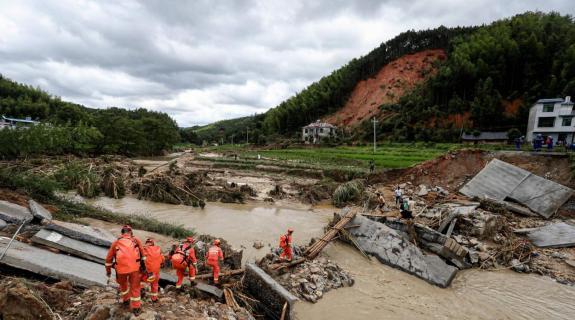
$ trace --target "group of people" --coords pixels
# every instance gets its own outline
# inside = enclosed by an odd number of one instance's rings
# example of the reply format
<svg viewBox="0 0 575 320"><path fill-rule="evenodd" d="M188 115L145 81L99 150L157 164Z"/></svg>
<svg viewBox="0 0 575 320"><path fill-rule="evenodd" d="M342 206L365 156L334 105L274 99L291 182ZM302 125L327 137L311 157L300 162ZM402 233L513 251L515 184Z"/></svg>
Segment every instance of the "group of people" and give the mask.
<svg viewBox="0 0 575 320"><path fill-rule="evenodd" d="M413 214L415 203L412 197L404 197L403 192L398 185L394 191L395 199L395 204L399 209L402 218L409 220L413 219ZM387 207L384 196L381 192L377 191L376 195L378 204L377 208L382 213L388 210Z"/></svg>
<svg viewBox="0 0 575 320"><path fill-rule="evenodd" d="M533 141L533 147L535 151L541 151L542 148L545 143L546 146L549 151L553 150L554 142L553 137L549 136L548 135L546 139L540 134L538 134Z"/></svg>
<svg viewBox="0 0 575 320"><path fill-rule="evenodd" d="M139 315L141 308L141 282L148 283L150 287L150 298L152 302L158 302L160 271L166 261L170 262L177 275L176 289L181 287L187 273L190 283L194 283L197 271L197 261L193 237L187 237L180 245L175 245L166 257L162 253L160 247L156 245L154 239L148 238L144 244L133 234L133 230L128 224L122 227L120 237L112 243L107 255L105 263L106 275L110 279L112 267L116 273L116 280L119 285L119 292L122 302L130 308L134 314ZM206 265L212 269L213 283L219 284L220 263L224 258L219 239L215 239L205 256Z"/></svg>

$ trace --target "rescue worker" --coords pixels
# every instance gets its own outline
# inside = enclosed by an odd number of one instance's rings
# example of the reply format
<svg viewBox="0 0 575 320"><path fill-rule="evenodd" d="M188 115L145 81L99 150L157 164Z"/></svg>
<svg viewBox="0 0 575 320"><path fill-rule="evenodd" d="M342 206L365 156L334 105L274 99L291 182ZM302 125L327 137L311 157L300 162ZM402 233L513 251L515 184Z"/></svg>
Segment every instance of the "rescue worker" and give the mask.
<svg viewBox="0 0 575 320"><path fill-rule="evenodd" d="M287 234L282 235L280 238L280 247L282 248L282 252L280 255L280 259L282 260L286 259L286 260L291 262L292 258L293 258L292 245L292 238L293 228L292 230L291 228L287 230Z"/></svg>
<svg viewBox="0 0 575 320"><path fill-rule="evenodd" d="M209 248L208 252L207 252L205 257L206 265L211 267L212 271L214 284L219 284L219 274L220 270L219 261L224 261L224 256L222 251L220 247L220 240L216 238L213 242L213 246Z"/></svg>
<svg viewBox="0 0 575 320"><path fill-rule="evenodd" d="M114 267L116 271L116 279L120 287L120 295L124 305L129 305L131 310L135 315L139 315L141 310L140 285L141 278L140 273L142 268L145 273L145 264L143 264L145 257L143 254L143 248L140 240L133 235L132 228L128 225L124 225L121 230L121 235L111 246L108 252L105 262L106 274L108 278L111 276L111 268Z"/></svg>
<svg viewBox="0 0 575 320"><path fill-rule="evenodd" d="M192 285L195 279L197 268L197 259L195 253L194 245L194 241L192 237L188 237L185 242L180 245L171 256L170 260L171 260L172 267L176 270L177 278L176 288L179 289L182 287L183 281L186 274L186 269L188 269L188 277Z"/></svg>
<svg viewBox="0 0 575 320"><path fill-rule="evenodd" d="M180 249L184 252L188 250L186 249L193 248L194 244L194 240L193 237L189 236L187 236L185 241L180 244Z"/></svg>
<svg viewBox="0 0 575 320"><path fill-rule="evenodd" d="M161 248L155 245L154 239L148 238L145 243L143 250L144 256L146 257L145 262L147 273L143 275L143 280L150 284L150 294L152 302L158 302L158 295L160 275L160 270L164 262L164 257L161 252Z"/></svg>
<svg viewBox="0 0 575 320"><path fill-rule="evenodd" d="M386 210L386 204L385 199L382 193L378 191L376 192L377 198L377 209L383 214Z"/></svg>

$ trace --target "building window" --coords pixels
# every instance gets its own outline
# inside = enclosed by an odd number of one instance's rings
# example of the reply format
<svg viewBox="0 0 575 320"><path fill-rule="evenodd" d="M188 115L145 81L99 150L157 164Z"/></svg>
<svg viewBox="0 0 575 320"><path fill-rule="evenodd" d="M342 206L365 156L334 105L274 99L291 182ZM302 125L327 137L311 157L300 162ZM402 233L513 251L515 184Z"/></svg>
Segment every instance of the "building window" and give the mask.
<svg viewBox="0 0 575 320"><path fill-rule="evenodd" d="M538 119L538 127L554 127L555 119L555 117L542 117Z"/></svg>
<svg viewBox="0 0 575 320"><path fill-rule="evenodd" d="M572 122L572 117L564 117L562 120L562 126L571 126Z"/></svg>
<svg viewBox="0 0 575 320"><path fill-rule="evenodd" d="M323 133L323 128L322 129L321 127L320 132Z"/></svg>
<svg viewBox="0 0 575 320"><path fill-rule="evenodd" d="M544 104L543 107L543 112L553 112L554 110L554 104Z"/></svg>
<svg viewBox="0 0 575 320"><path fill-rule="evenodd" d="M304 129L304 132L307 133L308 133L308 129Z"/></svg>

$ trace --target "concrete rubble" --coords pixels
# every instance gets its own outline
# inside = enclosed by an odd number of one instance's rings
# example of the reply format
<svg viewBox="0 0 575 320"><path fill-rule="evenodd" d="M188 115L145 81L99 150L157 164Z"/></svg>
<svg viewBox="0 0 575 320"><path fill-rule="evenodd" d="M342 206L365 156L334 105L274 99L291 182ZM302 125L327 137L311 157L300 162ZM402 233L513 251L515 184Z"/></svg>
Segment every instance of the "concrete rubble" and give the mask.
<svg viewBox="0 0 575 320"><path fill-rule="evenodd" d="M552 181L536 175L528 171L497 159L492 159L485 168L481 171L470 181L460 189L461 193L469 197L489 198L499 201L513 200L525 206L545 218L549 218L575 193L572 189Z"/></svg>
<svg viewBox="0 0 575 320"><path fill-rule="evenodd" d="M29 201L29 205L30 211L34 217L38 219L42 222L50 222L52 219L52 214L42 206L34 200L30 199Z"/></svg>
<svg viewBox="0 0 575 320"><path fill-rule="evenodd" d="M244 285L250 294L269 308L268 310L265 310L267 317L276 319L280 319L285 304L286 308L285 315L283 319L287 320L291 319L295 319L293 312L294 305L298 300L298 298L288 291L264 271L255 264L251 263L247 263L245 267Z"/></svg>
<svg viewBox="0 0 575 320"><path fill-rule="evenodd" d="M20 224L31 221L33 217L29 210L22 206L5 201L0 200L0 219L1 219L8 223Z"/></svg>
<svg viewBox="0 0 575 320"><path fill-rule="evenodd" d="M32 242L41 244L46 246L51 247L87 260L90 260L100 264L104 264L107 253L107 248L95 245L71 238L54 231L42 229L31 238Z"/></svg>
<svg viewBox="0 0 575 320"><path fill-rule="evenodd" d="M11 245L1 262L14 268L31 272L47 277L62 280L68 280L79 286L85 287L96 286L107 286L107 278L101 264L86 260L66 255L59 254L46 250L41 249L15 240ZM5 237L0 237L0 248L6 247L10 239Z"/></svg>
<svg viewBox="0 0 575 320"><path fill-rule="evenodd" d="M528 238L537 246L543 248L554 248L571 247L575 246L575 225L572 223L558 222L535 229L527 234Z"/></svg>
<svg viewBox="0 0 575 320"><path fill-rule="evenodd" d="M100 246L109 247L116 238L109 232L105 230L99 228L86 226L78 224L54 220L50 223L45 226L46 229L55 231L61 234L69 237L74 239Z"/></svg>
<svg viewBox="0 0 575 320"><path fill-rule="evenodd" d="M459 269L449 265L436 255L426 255L416 246L410 242L409 234L393 229L382 223L374 221L362 216L357 216L347 225L353 225L358 227L351 228L349 232L354 239L356 244L366 253L374 256L381 262L416 276L427 281L432 284L442 287L448 287Z"/></svg>

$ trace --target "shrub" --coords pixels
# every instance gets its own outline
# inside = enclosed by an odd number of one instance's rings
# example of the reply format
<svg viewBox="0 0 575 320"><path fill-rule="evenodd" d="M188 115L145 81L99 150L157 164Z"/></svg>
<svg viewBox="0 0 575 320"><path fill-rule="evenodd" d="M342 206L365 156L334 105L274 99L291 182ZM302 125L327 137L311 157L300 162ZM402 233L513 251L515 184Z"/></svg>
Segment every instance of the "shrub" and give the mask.
<svg viewBox="0 0 575 320"><path fill-rule="evenodd" d="M337 207L342 207L351 202L360 199L360 198L364 191L364 180L353 180L348 182L344 183L337 187L333 195L332 199L332 203Z"/></svg>

